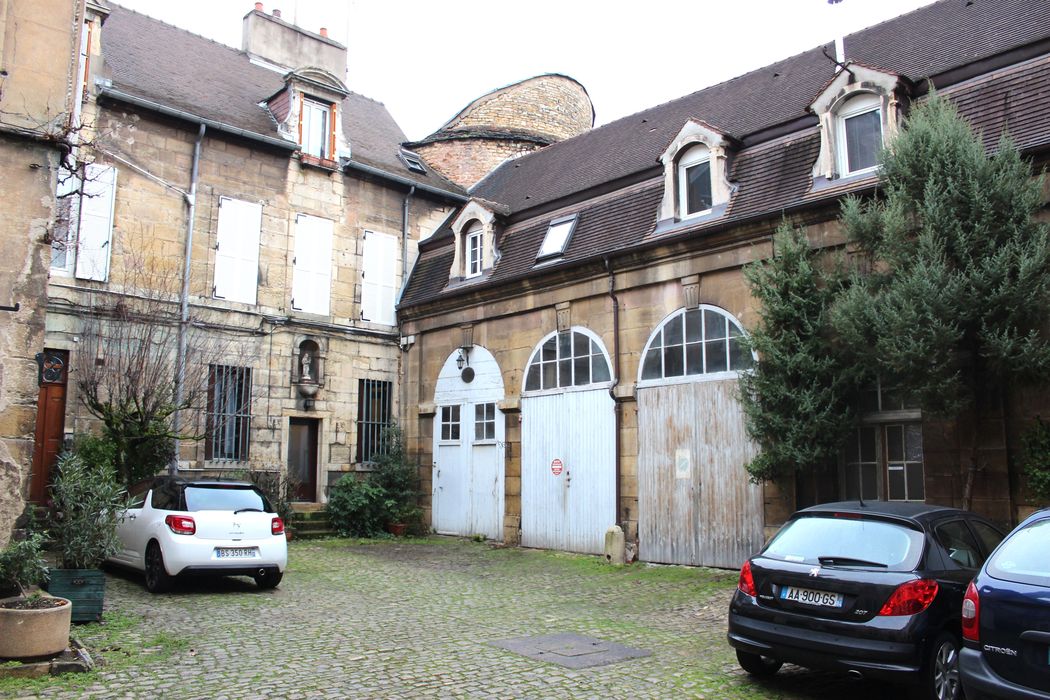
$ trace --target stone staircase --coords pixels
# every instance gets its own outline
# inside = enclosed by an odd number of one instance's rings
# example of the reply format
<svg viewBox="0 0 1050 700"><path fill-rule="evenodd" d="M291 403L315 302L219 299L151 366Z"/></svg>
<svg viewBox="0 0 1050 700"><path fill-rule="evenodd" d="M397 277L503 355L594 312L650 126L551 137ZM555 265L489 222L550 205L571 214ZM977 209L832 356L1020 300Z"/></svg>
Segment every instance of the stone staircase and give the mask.
<svg viewBox="0 0 1050 700"><path fill-rule="evenodd" d="M332 528L327 514L320 503L293 503L292 508L293 513L289 524L293 534L293 539L313 539L336 536L336 531Z"/></svg>

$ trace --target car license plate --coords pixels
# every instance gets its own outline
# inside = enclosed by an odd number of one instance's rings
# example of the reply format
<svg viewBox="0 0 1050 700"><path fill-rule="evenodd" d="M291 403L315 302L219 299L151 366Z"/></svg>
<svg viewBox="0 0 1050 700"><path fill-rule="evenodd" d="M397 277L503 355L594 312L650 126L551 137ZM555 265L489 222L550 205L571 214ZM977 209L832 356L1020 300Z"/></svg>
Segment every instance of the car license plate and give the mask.
<svg viewBox="0 0 1050 700"><path fill-rule="evenodd" d="M795 587L782 587L780 593L781 599L815 606L837 608L841 608L843 604L843 598L842 594Z"/></svg>
<svg viewBox="0 0 1050 700"><path fill-rule="evenodd" d="M217 558L247 558L255 556L255 548L249 547L241 547L239 548L216 548L216 554Z"/></svg>

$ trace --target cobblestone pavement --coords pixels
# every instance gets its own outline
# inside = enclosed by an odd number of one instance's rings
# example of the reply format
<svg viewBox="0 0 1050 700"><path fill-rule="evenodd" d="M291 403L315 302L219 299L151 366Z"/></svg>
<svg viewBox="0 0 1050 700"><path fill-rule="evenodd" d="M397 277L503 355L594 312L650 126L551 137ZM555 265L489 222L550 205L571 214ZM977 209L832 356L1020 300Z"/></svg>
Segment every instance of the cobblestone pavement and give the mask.
<svg viewBox="0 0 1050 700"><path fill-rule="evenodd" d="M447 538L399 541L333 540L291 543L289 570L277 591L258 591L250 580L233 578L185 583L170 595L150 596L136 575L110 572L107 583L107 624L77 627L78 637L107 663L95 674L0 686L4 697L89 698L380 698L753 698L874 700L899 691L831 675L787 667L771 680L757 682L740 671L725 640L725 612L736 581L736 572L637 565L614 570L595 558L490 545ZM652 656L576 671L517 655L485 643L516 636L575 633L648 650Z"/></svg>

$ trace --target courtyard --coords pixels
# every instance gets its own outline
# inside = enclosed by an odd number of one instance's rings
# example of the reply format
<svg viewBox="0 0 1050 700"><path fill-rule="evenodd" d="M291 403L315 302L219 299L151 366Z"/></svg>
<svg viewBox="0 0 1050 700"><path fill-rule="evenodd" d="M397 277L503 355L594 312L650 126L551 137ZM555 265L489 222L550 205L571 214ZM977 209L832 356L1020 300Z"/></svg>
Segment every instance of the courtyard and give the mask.
<svg viewBox="0 0 1050 700"><path fill-rule="evenodd" d="M290 542L288 571L279 589L260 592L248 578L183 581L171 595L151 596L135 574L109 571L104 623L76 626L74 633L96 659L96 671L34 680L0 678L0 698L338 698L687 698L876 699L891 691L882 686L787 666L772 680L756 682L739 669L725 639L725 612L738 576L734 571L636 564L616 569L593 557L493 545L464 539L434 537L402 540L320 540ZM536 659L509 649L540 651ZM634 658L616 656L625 646Z"/></svg>

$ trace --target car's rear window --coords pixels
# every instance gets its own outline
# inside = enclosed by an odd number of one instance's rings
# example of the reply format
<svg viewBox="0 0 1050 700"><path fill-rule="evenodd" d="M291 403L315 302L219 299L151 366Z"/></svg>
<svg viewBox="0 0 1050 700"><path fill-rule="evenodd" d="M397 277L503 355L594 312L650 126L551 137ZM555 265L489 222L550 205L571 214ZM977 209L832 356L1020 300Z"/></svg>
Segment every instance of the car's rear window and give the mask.
<svg viewBox="0 0 1050 700"><path fill-rule="evenodd" d="M263 511L270 511L269 506L262 494L254 488L248 486L212 485L187 485L184 491L185 502L187 511L225 510L233 511L247 509L255 509Z"/></svg>
<svg viewBox="0 0 1050 700"><path fill-rule="evenodd" d="M922 532L897 523L860 517L849 514L816 514L798 517L785 525L763 551L763 556L785 561L827 566L868 567L897 571L914 570L923 552L924 536Z"/></svg>
<svg viewBox="0 0 1050 700"><path fill-rule="evenodd" d="M989 560L987 566L987 572L992 576L999 579L1041 586L1050 587L1050 519L1040 519L1010 535L1000 546Z"/></svg>

